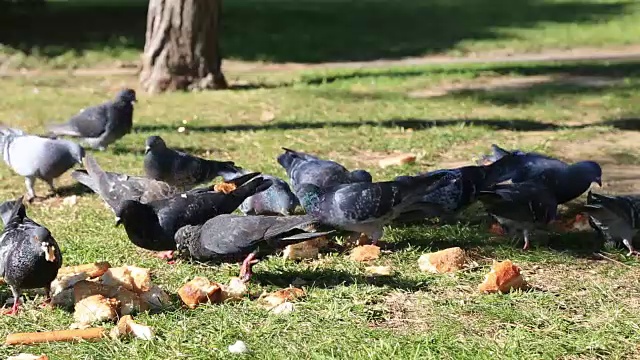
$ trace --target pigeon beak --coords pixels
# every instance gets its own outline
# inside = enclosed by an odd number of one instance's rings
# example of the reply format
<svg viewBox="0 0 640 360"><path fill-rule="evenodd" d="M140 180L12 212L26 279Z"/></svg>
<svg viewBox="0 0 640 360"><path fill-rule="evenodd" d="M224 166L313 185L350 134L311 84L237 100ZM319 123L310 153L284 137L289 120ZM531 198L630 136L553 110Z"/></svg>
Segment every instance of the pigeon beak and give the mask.
<svg viewBox="0 0 640 360"><path fill-rule="evenodd" d="M48 243L43 242L41 246L45 256L45 260L49 262L54 262L56 258L55 253L55 248L51 245Z"/></svg>
<svg viewBox="0 0 640 360"><path fill-rule="evenodd" d="M115 227L117 227L121 225L122 223L122 219L120 217L116 217L115 220L116 220L115 225Z"/></svg>
<svg viewBox="0 0 640 360"><path fill-rule="evenodd" d="M145 148L145 152L143 153L147 154L151 149L150 146L146 146Z"/></svg>
<svg viewBox="0 0 640 360"><path fill-rule="evenodd" d="M601 188L602 186L602 182L601 177L599 177L595 179L595 181Z"/></svg>

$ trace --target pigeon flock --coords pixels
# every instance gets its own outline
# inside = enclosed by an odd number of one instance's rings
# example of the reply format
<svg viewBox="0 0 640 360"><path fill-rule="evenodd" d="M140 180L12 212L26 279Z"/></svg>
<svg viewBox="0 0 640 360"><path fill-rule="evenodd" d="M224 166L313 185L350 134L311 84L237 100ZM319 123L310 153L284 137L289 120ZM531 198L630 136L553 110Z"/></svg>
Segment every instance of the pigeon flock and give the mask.
<svg viewBox="0 0 640 360"><path fill-rule="evenodd" d="M250 279L253 265L262 257L290 245L329 235L342 234L350 242L365 234L375 245L383 236L385 226L436 219L440 221L454 221L458 212L479 201L509 234L522 235L525 250L530 246L531 232L544 228L557 219L557 206L582 196L595 183L602 186L602 169L596 162L586 161L570 164L544 155L517 150L509 151L492 144L492 153L483 157L474 165L396 177L393 181L374 182L370 173L362 169L350 171L341 164L305 153L285 148L276 160L285 170L291 184L277 177L247 170L233 163L205 159L172 149L158 136L151 136L145 141L144 177L105 171L78 143L56 138L62 136L80 138L85 145L100 151L132 131L135 91L125 88L114 100L85 109L63 124L51 125L47 137L26 134L18 129L0 128L0 151L6 164L16 173L25 177L26 196L0 204L0 215L5 226L0 238L0 275L10 287L16 301L8 314L17 312L22 289L43 287L47 292L63 261L60 250L50 230L28 218L23 201L32 201L36 196L33 186L35 179L43 179L55 194L54 180L77 164L83 164L85 168L72 171L72 177L98 194L116 216L116 225L122 225L130 241L138 247L157 252L167 258L182 257L211 262L242 261L240 276L245 282ZM583 210L588 216L590 225L606 240L619 242L628 248L630 255L640 255L633 245L633 237L640 228L640 197L597 194L589 191ZM219 177L223 178L227 189L204 185ZM305 215L295 215L297 207L303 208ZM231 214L238 208L245 216Z"/></svg>

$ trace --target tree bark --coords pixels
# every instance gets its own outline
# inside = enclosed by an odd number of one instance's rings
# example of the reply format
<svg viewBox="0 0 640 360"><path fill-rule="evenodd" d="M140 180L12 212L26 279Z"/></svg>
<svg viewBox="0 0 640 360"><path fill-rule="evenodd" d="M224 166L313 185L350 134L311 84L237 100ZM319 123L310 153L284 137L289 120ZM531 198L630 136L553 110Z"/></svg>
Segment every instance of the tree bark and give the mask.
<svg viewBox="0 0 640 360"><path fill-rule="evenodd" d="M146 41L142 61L142 69L140 75L141 86L148 92L153 93L175 90L217 89L227 88L227 83L221 69L221 56L219 46L219 28L222 0L150 0L147 19Z"/></svg>

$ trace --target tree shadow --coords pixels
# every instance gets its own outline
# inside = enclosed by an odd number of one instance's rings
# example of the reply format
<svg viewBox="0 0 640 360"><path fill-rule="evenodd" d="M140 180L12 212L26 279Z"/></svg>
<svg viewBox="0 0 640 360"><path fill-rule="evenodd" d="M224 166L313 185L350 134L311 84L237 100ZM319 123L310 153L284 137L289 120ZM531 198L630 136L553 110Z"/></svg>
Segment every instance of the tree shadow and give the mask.
<svg viewBox="0 0 640 360"><path fill-rule="evenodd" d="M530 119L515 119L511 120L505 119L392 119L379 121L364 120L360 121L340 121L278 122L247 124L216 125L202 126L188 126L188 132L219 132L242 131L275 130L308 130L328 127L343 128L357 128L363 126L367 126L391 128L410 128L416 130L421 130L435 127L462 126L481 126L496 130L529 131L555 130L564 127L554 124L541 122ZM154 133L158 132L173 131L177 125L173 124L161 124L155 125L137 124L133 126L137 132Z"/></svg>
<svg viewBox="0 0 640 360"><path fill-rule="evenodd" d="M511 36L502 29L509 28L531 28L542 22L565 23L598 22L623 13L628 5L599 2L557 2L533 0L468 0L431 1L405 0L392 3L377 1L320 0L298 1L290 0L272 1L238 0L224 3L221 35L222 50L226 58L280 62L296 62L313 63L331 61L350 61L386 58L392 59L436 53L452 49L462 41L497 39ZM116 54L123 51L139 51L143 49L146 24L147 2L142 0L117 1L86 0L48 2L43 6L5 9L0 16L0 43L29 54L52 57L68 53L80 54L88 50L97 50Z"/></svg>

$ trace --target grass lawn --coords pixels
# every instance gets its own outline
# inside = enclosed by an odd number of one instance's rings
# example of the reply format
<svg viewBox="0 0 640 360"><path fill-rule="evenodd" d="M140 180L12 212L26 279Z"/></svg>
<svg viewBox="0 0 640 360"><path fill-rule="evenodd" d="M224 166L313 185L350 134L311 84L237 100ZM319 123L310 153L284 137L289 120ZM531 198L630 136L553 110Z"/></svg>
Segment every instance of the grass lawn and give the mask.
<svg viewBox="0 0 640 360"><path fill-rule="evenodd" d="M605 249L609 257L620 262L593 259L593 236L589 233L542 236L531 251L523 252L509 240L489 234L478 209L470 209L456 226L387 228L384 239L394 247L373 264L393 266L393 277L368 278L362 264L350 261L343 253L328 253L316 261L290 262L274 255L257 266L251 293L279 288L301 280L308 295L289 316L273 316L250 301L184 310L176 298L171 308L159 314L140 314L136 319L154 328L159 336L153 341L105 341L70 345L66 343L13 348L0 347L0 357L21 352L46 353L53 359L89 359L228 358L227 346L242 338L257 359L392 358L476 359L517 358L563 359L640 358L640 264L617 249ZM258 86L247 90L167 94L150 97L140 93L134 116L135 131L104 153L94 153L104 169L141 175L144 138L157 133L172 146L217 159L232 159L244 167L285 176L275 159L283 145L340 161L347 166L369 168L377 181L431 169L468 164L492 144L546 152L571 161L588 158L600 161L604 168L604 192L637 191L640 63L602 63L393 68L372 70L267 74L256 74L241 79ZM114 265L131 264L153 268L153 280L172 294L195 274L223 282L238 272L238 265L209 266L186 262L169 265L132 246L122 229L113 227L113 215L95 195L84 193L74 207L65 205L57 198L29 206L28 213L50 229L62 247L65 265L107 260ZM41 134L47 121L64 119L85 106L111 97L120 86L138 86L134 77L47 77L3 77L0 89L0 120L5 124ZM73 322L71 314L62 310L39 310L30 292L24 311L16 317L0 317L0 339L10 332L64 329ZM520 265L534 290L503 295L480 295L475 290L494 259L508 259ZM421 253L457 245L467 249L478 266L454 275L431 275L418 272L416 261ZM24 192L23 179L0 165L0 199L14 198ZM415 164L379 169L377 159L395 151L416 153L419 157ZM67 173L58 183L68 195L80 191ZM188 120L187 133L176 132L183 120ZM0 287L1 301L11 295L7 287ZM46 186L40 182L36 190L46 194Z"/></svg>
<svg viewBox="0 0 640 360"><path fill-rule="evenodd" d="M439 54L462 56L487 53L500 55L584 47L613 47L637 44L637 35L640 31L640 3L634 0L403 0L391 1L369 0L236 0L224 2L221 34L224 57L231 60L310 63L398 58ZM49 0L45 8L0 10L0 60L3 69L34 68L40 67L59 68L96 66L107 67L137 63L144 44L147 2L140 0Z"/></svg>

